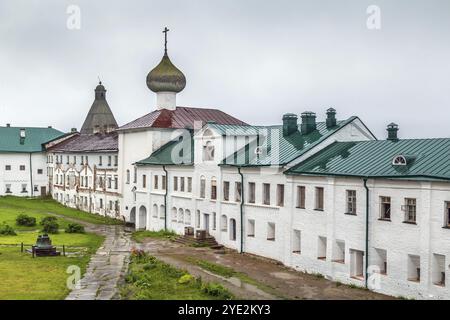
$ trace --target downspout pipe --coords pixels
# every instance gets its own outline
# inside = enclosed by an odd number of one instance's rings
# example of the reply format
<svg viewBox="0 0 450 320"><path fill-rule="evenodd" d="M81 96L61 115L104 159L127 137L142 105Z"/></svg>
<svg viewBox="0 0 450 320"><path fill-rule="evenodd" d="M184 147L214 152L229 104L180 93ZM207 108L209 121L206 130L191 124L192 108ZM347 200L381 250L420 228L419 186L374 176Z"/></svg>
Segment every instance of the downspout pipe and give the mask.
<svg viewBox="0 0 450 320"><path fill-rule="evenodd" d="M162 166L164 173L165 171L165 178L164 176L165 182L165 186L164 203L164 230L167 231L167 202L168 188L168 184L169 180L168 177L168 173L165 165Z"/></svg>
<svg viewBox="0 0 450 320"><path fill-rule="evenodd" d="M365 266L366 264L365 271L365 287L368 288L368 277L369 257L369 248L368 244L369 240L369 195L369 189L367 185L367 178L364 178L364 187L366 191L366 215L365 236Z"/></svg>
<svg viewBox="0 0 450 320"><path fill-rule="evenodd" d="M34 191L33 180L33 176L32 159L32 153L30 153L29 156L30 173L30 181L31 187L30 185L31 197L35 196L34 195Z"/></svg>
<svg viewBox="0 0 450 320"><path fill-rule="evenodd" d="M244 215L243 209L244 203L244 179L243 175L241 171L241 167L238 167L238 172L241 178L241 192L240 211L240 252L241 254L244 253L244 226L244 219L243 215Z"/></svg>

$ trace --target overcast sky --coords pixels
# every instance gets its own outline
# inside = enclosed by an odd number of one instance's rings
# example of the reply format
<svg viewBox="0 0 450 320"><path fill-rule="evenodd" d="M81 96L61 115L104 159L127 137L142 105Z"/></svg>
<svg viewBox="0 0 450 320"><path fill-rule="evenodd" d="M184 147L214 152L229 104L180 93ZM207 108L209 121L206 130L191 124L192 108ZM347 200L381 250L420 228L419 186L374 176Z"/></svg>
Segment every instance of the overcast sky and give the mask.
<svg viewBox="0 0 450 320"><path fill-rule="evenodd" d="M155 95L146 87L146 74L159 63L163 53L163 27L169 26L169 54L173 63L183 71L187 79L186 89L178 96L178 105L218 108L251 124L279 124L283 113L291 112L299 114L307 110L317 112L319 120L323 120L326 108L335 107L340 119L358 115L379 138L385 138L385 126L392 121L399 124L401 137L450 137L450 1L375 0L329 1L278 0L274 1L248 0L167 0L161 1L137 0L123 1L101 0L0 0L0 126L9 123L15 126L52 126L64 131L74 127L79 129L93 101L95 87L99 75L107 89L107 98L120 126L155 109ZM67 29L67 7L76 4L81 10L81 29ZM367 29L368 5L377 5L381 10L381 30Z"/></svg>

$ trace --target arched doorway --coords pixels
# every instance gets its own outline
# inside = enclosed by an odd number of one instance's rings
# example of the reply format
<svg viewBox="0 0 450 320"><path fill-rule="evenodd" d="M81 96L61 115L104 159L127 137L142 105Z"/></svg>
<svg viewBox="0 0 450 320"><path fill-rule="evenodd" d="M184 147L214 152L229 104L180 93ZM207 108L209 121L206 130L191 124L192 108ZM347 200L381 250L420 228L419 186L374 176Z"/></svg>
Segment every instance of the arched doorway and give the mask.
<svg viewBox="0 0 450 320"><path fill-rule="evenodd" d="M129 219L130 223L135 224L136 222L136 209L137 208L133 207L130 212Z"/></svg>
<svg viewBox="0 0 450 320"><path fill-rule="evenodd" d="M236 220L232 218L231 220L230 218L230 240L235 241L236 239Z"/></svg>
<svg viewBox="0 0 450 320"><path fill-rule="evenodd" d="M145 207L146 206L141 206L139 210L139 222L138 220L139 225L137 226L139 230L144 230L146 229L147 221L147 211Z"/></svg>

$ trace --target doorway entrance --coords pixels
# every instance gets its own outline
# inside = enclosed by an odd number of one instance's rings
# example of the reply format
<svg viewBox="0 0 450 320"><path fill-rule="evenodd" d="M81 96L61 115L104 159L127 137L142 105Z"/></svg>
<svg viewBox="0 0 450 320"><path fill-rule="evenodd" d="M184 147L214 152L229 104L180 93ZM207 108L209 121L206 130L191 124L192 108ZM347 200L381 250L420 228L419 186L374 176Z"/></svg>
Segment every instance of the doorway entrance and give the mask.
<svg viewBox="0 0 450 320"><path fill-rule="evenodd" d="M47 195L46 188L45 186L41 186L40 192L41 196L41 197L45 197Z"/></svg>
<svg viewBox="0 0 450 320"><path fill-rule="evenodd" d="M210 215L208 214L204 214L204 229L209 236L210 220Z"/></svg>

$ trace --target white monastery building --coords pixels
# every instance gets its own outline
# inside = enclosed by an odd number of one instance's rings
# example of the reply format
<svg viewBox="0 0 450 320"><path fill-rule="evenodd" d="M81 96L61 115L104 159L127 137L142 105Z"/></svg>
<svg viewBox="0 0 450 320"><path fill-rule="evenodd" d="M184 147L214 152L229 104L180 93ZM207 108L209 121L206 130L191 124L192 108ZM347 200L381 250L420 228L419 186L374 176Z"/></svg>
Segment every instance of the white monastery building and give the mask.
<svg viewBox="0 0 450 320"><path fill-rule="evenodd" d="M450 299L450 245L450 138L434 139L401 139L398 135L398 125L391 123L387 129L387 139L378 140L357 116L339 120L333 108L324 111L324 121L318 121L315 113L285 114L276 126L254 126L233 117L220 110L177 106L175 96L185 88L187 78L170 61L166 48L162 61L147 75L147 87L156 94L156 105L150 113L119 127L106 101L104 86L100 83L95 90L95 100L80 132L62 133L50 128L40 129L47 135L25 127L25 143L21 143L22 131L16 128L1 128L0 181L3 185L2 194L36 196L49 192L54 199L68 206L94 213L122 219L143 230L172 230L181 235L198 231L211 237L225 247L275 260L300 271L323 274L327 279L368 288L384 294L421 299ZM38 170L47 170L48 175L40 177Z"/></svg>

